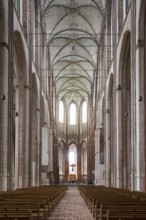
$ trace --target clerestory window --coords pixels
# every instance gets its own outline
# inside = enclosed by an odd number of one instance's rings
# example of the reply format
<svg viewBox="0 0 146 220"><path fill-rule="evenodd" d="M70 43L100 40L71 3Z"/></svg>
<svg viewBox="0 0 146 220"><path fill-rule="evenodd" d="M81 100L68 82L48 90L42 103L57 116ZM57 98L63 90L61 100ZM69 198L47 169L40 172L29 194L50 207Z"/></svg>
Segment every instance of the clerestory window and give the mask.
<svg viewBox="0 0 146 220"><path fill-rule="evenodd" d="M85 100L82 106L82 123L86 123L87 121L87 102Z"/></svg>
<svg viewBox="0 0 146 220"><path fill-rule="evenodd" d="M70 106L70 123L71 125L75 125L76 123L76 106L73 102Z"/></svg>
<svg viewBox="0 0 146 220"><path fill-rule="evenodd" d="M59 106L59 122L62 122L63 124L64 120L64 105L62 101L60 101Z"/></svg>

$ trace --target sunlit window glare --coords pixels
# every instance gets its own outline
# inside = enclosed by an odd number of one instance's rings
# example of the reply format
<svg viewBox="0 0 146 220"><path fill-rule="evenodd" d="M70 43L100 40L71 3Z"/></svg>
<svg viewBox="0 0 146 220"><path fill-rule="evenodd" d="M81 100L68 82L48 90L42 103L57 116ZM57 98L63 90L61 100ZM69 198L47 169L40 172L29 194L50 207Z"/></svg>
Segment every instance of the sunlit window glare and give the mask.
<svg viewBox="0 0 146 220"><path fill-rule="evenodd" d="M62 122L63 124L64 120L64 106L62 101L60 101L59 106L59 122Z"/></svg>
<svg viewBox="0 0 146 220"><path fill-rule="evenodd" d="M70 152L69 155L69 162L70 164L74 164L75 161L73 160L75 159L74 156L74 152Z"/></svg>
<svg viewBox="0 0 146 220"><path fill-rule="evenodd" d="M76 106L73 102L70 106L70 123L71 125L75 125L76 123Z"/></svg>
<svg viewBox="0 0 146 220"><path fill-rule="evenodd" d="M82 123L86 123L87 121L87 102L85 100L82 106Z"/></svg>

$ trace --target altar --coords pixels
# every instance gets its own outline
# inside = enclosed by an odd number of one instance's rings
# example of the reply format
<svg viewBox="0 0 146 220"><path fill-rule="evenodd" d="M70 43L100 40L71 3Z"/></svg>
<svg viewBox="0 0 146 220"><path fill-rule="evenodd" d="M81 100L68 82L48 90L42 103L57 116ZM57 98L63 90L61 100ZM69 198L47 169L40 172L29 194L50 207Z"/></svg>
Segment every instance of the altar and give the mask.
<svg viewBox="0 0 146 220"><path fill-rule="evenodd" d="M76 182L76 174L69 174L69 182Z"/></svg>

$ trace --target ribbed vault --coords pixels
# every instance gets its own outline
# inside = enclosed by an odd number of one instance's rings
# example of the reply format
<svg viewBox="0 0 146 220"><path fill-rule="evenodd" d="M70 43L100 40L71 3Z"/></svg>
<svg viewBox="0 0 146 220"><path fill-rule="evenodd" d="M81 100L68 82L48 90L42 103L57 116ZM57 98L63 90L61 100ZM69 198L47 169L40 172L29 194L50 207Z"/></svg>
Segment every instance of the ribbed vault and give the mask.
<svg viewBox="0 0 146 220"><path fill-rule="evenodd" d="M105 0L42 0L42 14L45 19L46 30L47 40L50 57L50 68L53 72L53 85L55 85L55 89L59 100L63 99L68 105L72 100L79 104L84 100L88 101L92 89L94 78L97 72L97 56L100 44L100 40L103 20L105 13Z"/></svg>

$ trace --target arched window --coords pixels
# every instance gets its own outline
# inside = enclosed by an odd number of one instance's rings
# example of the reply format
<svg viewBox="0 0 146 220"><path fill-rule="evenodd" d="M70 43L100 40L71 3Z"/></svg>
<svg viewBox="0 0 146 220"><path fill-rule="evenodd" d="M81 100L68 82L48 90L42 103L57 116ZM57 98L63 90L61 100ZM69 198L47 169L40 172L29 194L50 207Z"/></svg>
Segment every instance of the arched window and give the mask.
<svg viewBox="0 0 146 220"><path fill-rule="evenodd" d="M130 0L125 0L125 10L127 14L129 8L130 2Z"/></svg>
<svg viewBox="0 0 146 220"><path fill-rule="evenodd" d="M59 106L59 122L62 122L63 124L64 120L64 106L62 101L60 101Z"/></svg>
<svg viewBox="0 0 146 220"><path fill-rule="evenodd" d="M17 12L18 17L20 18L20 0L15 0L14 2L15 8Z"/></svg>
<svg viewBox="0 0 146 220"><path fill-rule="evenodd" d="M76 106L73 102L70 106L70 123L71 125L75 125L76 123Z"/></svg>
<svg viewBox="0 0 146 220"><path fill-rule="evenodd" d="M75 144L71 144L69 147L69 174L74 174L74 177L72 176L74 180L76 180L77 170L77 148Z"/></svg>
<svg viewBox="0 0 146 220"><path fill-rule="evenodd" d="M87 102L85 100L82 106L82 123L86 123L87 121Z"/></svg>
<svg viewBox="0 0 146 220"><path fill-rule="evenodd" d="M69 160L70 164L74 164L75 162L75 153L72 151L70 151L69 156Z"/></svg>

